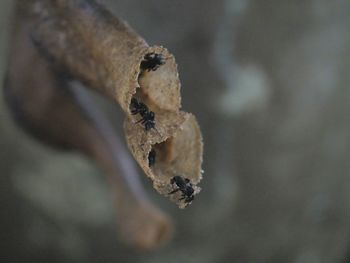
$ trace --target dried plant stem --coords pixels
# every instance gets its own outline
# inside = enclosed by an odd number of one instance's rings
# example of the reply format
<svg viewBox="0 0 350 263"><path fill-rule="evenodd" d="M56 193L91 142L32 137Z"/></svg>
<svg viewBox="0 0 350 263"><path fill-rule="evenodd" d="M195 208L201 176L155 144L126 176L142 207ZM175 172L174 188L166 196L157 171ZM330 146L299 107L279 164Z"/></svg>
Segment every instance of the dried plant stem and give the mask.
<svg viewBox="0 0 350 263"><path fill-rule="evenodd" d="M99 91L107 97L117 102L126 114L125 131L128 146L137 161L144 171L153 181L153 187L167 197L172 188L170 181L175 175L179 175L190 180L197 194L201 189L195 185L201 180L201 168L203 147L201 132L194 116L181 110L180 80L178 76L177 65L174 58L165 48L157 46L150 48L143 39L124 22L117 18L101 5L92 0L19 0L17 17L26 24L30 38L40 53L50 64L55 72L62 74L68 79L76 79L89 87ZM143 125L136 124L140 117L131 114L130 105L132 98L136 98L146 104L150 111L154 112L155 118L155 128L147 131ZM141 68L141 64L146 55L152 53L163 56L165 63L156 70L147 71ZM148 155L152 149L156 151L158 157L154 167L149 167ZM169 197L182 208L186 205L179 197L179 193Z"/></svg>
<svg viewBox="0 0 350 263"><path fill-rule="evenodd" d="M155 247L169 238L172 226L169 218L162 212L150 203L140 182L137 170L130 156L108 123L83 90L69 88L67 79L53 71L48 61L40 55L28 37L28 26L18 24L14 37L11 60L9 67L5 89L5 97L16 119L25 129L36 137L51 145L80 151L96 161L105 172L115 194L119 231L126 241L134 245L145 248Z"/></svg>

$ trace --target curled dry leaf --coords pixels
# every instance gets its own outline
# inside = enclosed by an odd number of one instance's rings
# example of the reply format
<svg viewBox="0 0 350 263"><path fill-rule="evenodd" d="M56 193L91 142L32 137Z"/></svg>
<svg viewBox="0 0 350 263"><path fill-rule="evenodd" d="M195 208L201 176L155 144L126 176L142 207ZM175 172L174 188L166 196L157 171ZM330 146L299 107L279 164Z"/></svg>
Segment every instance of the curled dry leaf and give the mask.
<svg viewBox="0 0 350 263"><path fill-rule="evenodd" d="M174 56L164 48L159 46L149 47L144 39L142 38L124 22L115 17L106 9L95 1L73 0L46 1L40 0L21 0L24 4L29 5L30 15L35 22L32 31L32 38L41 52L47 57L58 70L63 71L66 75L79 80L87 86L99 91L117 102L126 114L125 132L129 147L138 162L148 176L153 180L155 188L162 194L167 194L171 188L170 179L175 175L180 175L191 180L194 185L201 180L202 144L202 139L199 127L194 117L180 110L181 106L180 81ZM139 114L131 115L130 106L132 97L144 103L155 113L155 128L147 131L143 125L135 123L140 119ZM147 54L162 54L165 63L154 70L146 70L141 68L141 64ZM152 148L156 150L157 160L155 166L151 169L148 165L148 155ZM178 201L178 194L170 199L177 201L180 207L184 207L183 202ZM199 188L194 186L195 193L199 193Z"/></svg>
<svg viewBox="0 0 350 263"><path fill-rule="evenodd" d="M60 75L51 70L50 63L40 55L28 37L30 23L26 20L21 21L22 16L16 19L17 25L13 32L9 63L4 88L4 97L15 120L24 130L40 141L61 150L77 150L96 162L99 167L103 170L113 191L118 231L124 242L143 249L153 249L168 241L172 233L172 222L170 217L150 201L139 179L138 170L126 148L121 142L118 136L87 92L83 88L73 87Z"/></svg>
<svg viewBox="0 0 350 263"><path fill-rule="evenodd" d="M191 180L195 190L195 194L199 194L200 188L195 185L202 179L201 173L201 169L203 146L201 134L199 126L194 116L188 113L179 112L178 118L179 126L176 130L171 130L164 140L156 142L148 139L147 132L140 126L135 124L132 119L127 119L125 123L125 132L129 148L138 162L145 172L153 181L153 185L158 192L164 195L169 196L171 200L178 204L180 208L187 207L185 203L179 200L180 195L168 195L173 190L170 184L170 180L176 175L180 175ZM149 167L148 159L148 155L153 148L156 152L157 160L154 166ZM159 126L166 125L168 119L164 118L164 122L160 123Z"/></svg>

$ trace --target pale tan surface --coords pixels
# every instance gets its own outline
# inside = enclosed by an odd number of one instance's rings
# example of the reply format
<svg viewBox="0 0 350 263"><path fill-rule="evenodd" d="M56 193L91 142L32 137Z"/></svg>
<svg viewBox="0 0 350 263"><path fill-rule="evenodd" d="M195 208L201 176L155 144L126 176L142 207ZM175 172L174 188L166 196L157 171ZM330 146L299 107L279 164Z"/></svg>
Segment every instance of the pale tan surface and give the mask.
<svg viewBox="0 0 350 263"><path fill-rule="evenodd" d="M202 178L202 167L203 143L201 133L197 122L194 116L187 113L181 112L178 114L167 114L166 118L162 119L161 125L168 124L169 120L173 122L178 119L179 126L175 126L159 141L150 139L151 133L158 135L155 131L146 132L142 126L135 123L131 120L125 122L125 130L127 142L131 151L135 158L148 176L152 179L154 187L160 193L167 196L181 208L187 207L185 203L179 200L181 194L171 195L167 194L173 190L170 184L171 178L177 175L190 179L194 186L195 194L200 193L200 188L196 186ZM148 155L152 148L155 149L157 158L154 167L149 168Z"/></svg>

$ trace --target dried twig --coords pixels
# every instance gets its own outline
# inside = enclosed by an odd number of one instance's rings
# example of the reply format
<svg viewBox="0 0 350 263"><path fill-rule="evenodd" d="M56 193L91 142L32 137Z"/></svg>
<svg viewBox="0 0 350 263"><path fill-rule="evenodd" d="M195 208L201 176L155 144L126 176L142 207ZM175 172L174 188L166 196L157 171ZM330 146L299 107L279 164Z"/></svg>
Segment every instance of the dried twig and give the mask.
<svg viewBox="0 0 350 263"><path fill-rule="evenodd" d="M149 202L140 184L135 167L123 148L119 140L97 109L82 90L70 90L67 83L74 78L89 87L99 91L107 97L116 101L126 114L125 131L128 145L133 155L145 172L153 181L154 187L161 193L167 196L173 190L172 179L176 174L189 179L191 189L184 189L169 197L183 209L201 189L195 185L201 180L202 139L199 127L193 115L181 111L180 83L174 57L163 47L149 47L145 41L125 23L115 17L101 5L92 0L18 0L17 5L16 24L6 86L6 96L10 106L20 124L38 138L52 145L79 150L95 160L105 171L115 191L121 232L128 241L143 247L153 247L169 236L171 227L169 219ZM149 130L137 123L137 116L131 114L130 106L132 98L142 101L156 116ZM144 69L146 56L158 55L163 59L158 68ZM151 150L156 158L150 167L149 155ZM189 194L188 198L179 198L185 191Z"/></svg>
<svg viewBox="0 0 350 263"><path fill-rule="evenodd" d="M145 41L127 25L115 17L106 9L92 0L30 0L24 2L24 15L31 20L31 36L40 51L54 66L56 70L63 72L69 77L77 79L86 85L101 92L118 103L127 115L125 127L126 135L129 147L134 156L147 175L153 180L154 186L160 193L167 195L172 188L169 180L177 174L190 179L195 189L195 194L199 192L199 188L195 186L201 179L202 145L202 139L199 127L194 117L187 113L181 111L180 83L174 57L165 49L161 47L149 47ZM130 113L130 104L132 96L148 105L149 109L155 113L156 127L147 132L142 125L135 125L138 118ZM158 54L164 58L165 64L154 71L141 70L141 64L147 54ZM149 167L148 155L152 149L156 149L158 160L153 168ZM173 199L180 207L186 207L177 194Z"/></svg>
<svg viewBox="0 0 350 263"><path fill-rule="evenodd" d="M117 138L90 102L86 103L86 94L75 91L73 96L67 85L67 81L75 79L116 101L126 113L125 131L128 145L135 158L148 176L153 180L154 187L161 193L168 196L173 187L170 183L174 175L180 175L190 180L195 195L201 189L195 185L201 180L202 139L199 127L193 115L181 111L180 83L174 57L163 47L149 47L145 41L127 25L115 17L101 5L92 0L18 0L16 30L14 34L13 47L8 76L7 91L7 98L12 109L20 123L30 132L42 140L52 144L80 150L97 161L110 177L111 183L116 189L119 213L128 219L118 220L125 235L130 241L149 248L165 238L170 229L167 217L149 203L137 179L136 171ZM137 117L131 114L130 105L132 97L143 102L156 115L152 129L148 130L142 125L136 124ZM165 62L156 70L145 70L141 65L146 57L152 54L160 55ZM170 198L181 207L188 205L179 198L181 191ZM149 154L151 150L157 155L155 166L149 167Z"/></svg>
<svg viewBox="0 0 350 263"><path fill-rule="evenodd" d="M70 89L66 77L53 71L48 61L39 54L28 36L28 25L19 23L13 38L13 47L5 87L5 97L19 124L37 138L56 147L78 150L96 161L105 172L115 194L119 231L126 241L143 248L150 248L158 245L169 238L172 226L169 218L162 212L150 203L139 180L137 170L130 156L104 118L83 90Z"/></svg>

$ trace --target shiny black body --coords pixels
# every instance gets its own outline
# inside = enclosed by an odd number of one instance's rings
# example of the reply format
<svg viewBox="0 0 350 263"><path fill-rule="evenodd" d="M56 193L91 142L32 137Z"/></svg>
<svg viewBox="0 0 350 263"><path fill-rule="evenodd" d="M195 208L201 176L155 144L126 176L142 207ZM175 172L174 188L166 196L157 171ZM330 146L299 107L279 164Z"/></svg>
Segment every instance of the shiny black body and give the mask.
<svg viewBox="0 0 350 263"><path fill-rule="evenodd" d="M170 181L170 182L173 186L175 183L178 188L170 192L169 194L172 194L177 192L180 191L182 192L182 198L178 199L180 200L184 200L185 203L189 203L193 201L194 199L194 191L193 186L188 178L184 178L181 176L174 176Z"/></svg>
<svg viewBox="0 0 350 263"><path fill-rule="evenodd" d="M137 123L141 123L144 124L146 131L151 130L149 129L155 128L155 116L154 112L150 111L149 110L147 106L143 103L134 98L132 98L131 103L131 112L133 115L140 114L142 118L141 120L137 121Z"/></svg>
<svg viewBox="0 0 350 263"><path fill-rule="evenodd" d="M148 156L149 166L150 167L154 166L156 161L156 153L154 149L152 149L149 154Z"/></svg>
<svg viewBox="0 0 350 263"><path fill-rule="evenodd" d="M146 132L147 131L151 129L151 128L155 128L155 116L154 112L151 111L147 112L142 116L143 118L136 123L140 123L144 124Z"/></svg>
<svg viewBox="0 0 350 263"><path fill-rule="evenodd" d="M149 71L154 71L158 69L161 65L165 64L165 60L162 54L150 53L145 55L144 59L141 63L141 69Z"/></svg>
<svg viewBox="0 0 350 263"><path fill-rule="evenodd" d="M143 103L138 101L137 99L133 98L131 100L131 112L133 115L140 114L142 116L149 111L148 107Z"/></svg>

